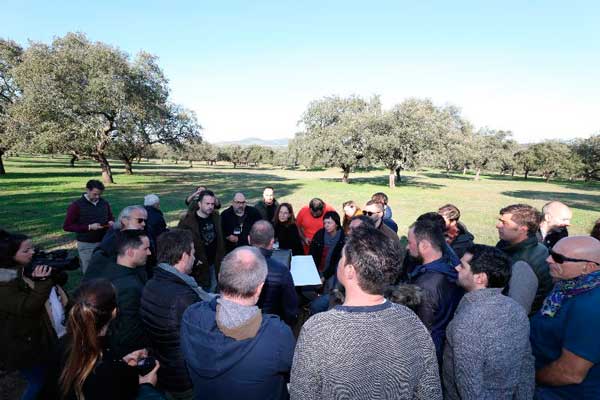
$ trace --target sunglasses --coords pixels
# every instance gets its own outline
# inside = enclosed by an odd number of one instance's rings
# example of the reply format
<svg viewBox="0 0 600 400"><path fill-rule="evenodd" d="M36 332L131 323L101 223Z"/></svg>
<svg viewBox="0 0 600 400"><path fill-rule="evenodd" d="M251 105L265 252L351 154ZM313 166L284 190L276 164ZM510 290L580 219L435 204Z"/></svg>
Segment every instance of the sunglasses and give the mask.
<svg viewBox="0 0 600 400"><path fill-rule="evenodd" d="M129 218L134 220L141 224L141 223L145 223L147 220L143 218L133 218L129 217Z"/></svg>
<svg viewBox="0 0 600 400"><path fill-rule="evenodd" d="M555 252L551 249L550 248L549 253L550 255L556 263L561 264L565 262L589 262L600 265L599 263L594 261L582 259L571 258Z"/></svg>
<svg viewBox="0 0 600 400"><path fill-rule="evenodd" d="M363 209L362 214L365 216L370 216L368 217L375 215L375 214L379 214L381 212L377 212L365 211Z"/></svg>

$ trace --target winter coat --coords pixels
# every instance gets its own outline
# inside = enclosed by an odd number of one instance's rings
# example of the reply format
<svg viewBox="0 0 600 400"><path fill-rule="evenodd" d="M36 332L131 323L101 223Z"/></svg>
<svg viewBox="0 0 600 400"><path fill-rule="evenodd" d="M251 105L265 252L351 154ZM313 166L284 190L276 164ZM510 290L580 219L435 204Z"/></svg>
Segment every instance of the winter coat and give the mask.
<svg viewBox="0 0 600 400"><path fill-rule="evenodd" d="M272 220L268 218L268 212L267 205L263 202L265 201L261 200L254 205L254 208L258 211L262 218L263 219L268 221L272 223ZM279 201L275 200L273 202L273 208L274 212L276 211L279 205ZM275 215L272 217L276 217Z"/></svg>
<svg viewBox="0 0 600 400"><path fill-rule="evenodd" d="M50 318L51 312L48 299L52 288L56 288L63 307L67 307L67 294L58 286L54 286L52 279L40 281L34 281L22 275L22 268L14 275L14 269L0 269L0 369L9 370L29 367L45 363L49 360L57 345L58 340Z"/></svg>
<svg viewBox="0 0 600 400"><path fill-rule="evenodd" d="M271 258L272 250L261 249L259 249L267 261L268 269L268 274L257 304L264 314L273 314L277 315L290 326L294 325L297 319L298 313L298 301L293 279L289 270L286 266Z"/></svg>
<svg viewBox="0 0 600 400"><path fill-rule="evenodd" d="M238 340L225 335L216 323L216 309L217 303L216 299L210 302L202 302L191 305L184 313L181 326L181 346L194 388L194 399L199 400L203 399L218 400L240 399L251 400L274 400L285 399L289 397L286 385L292 363L295 340L289 327L274 315L262 315L262 320L258 331L254 337Z"/></svg>
<svg viewBox="0 0 600 400"><path fill-rule="evenodd" d="M101 269L88 270L85 275L83 281L87 281L100 278L107 279L114 285L116 290L118 311L117 316L110 324L109 329L109 335L111 338L111 349L118 358L128 354L133 351L145 348L150 344L140 313L140 306L142 293L146 280L143 274L143 267L135 268L130 268L120 265L115 262L111 262Z"/></svg>
<svg viewBox="0 0 600 400"><path fill-rule="evenodd" d="M159 209L153 206L145 206L144 208L146 209L148 217L146 223L146 225L152 233L155 238L159 238L157 237L168 229L164 218L163 212Z"/></svg>
<svg viewBox="0 0 600 400"><path fill-rule="evenodd" d="M205 248L201 235L195 212L190 211L180 220L178 228L191 230L194 244L196 263L193 268L192 275L200 286L206 287L210 286L210 274L209 265ZM225 253L225 247L224 240L221 228L221 217L217 212L213 212L210 217L215 227L217 244L215 260L215 265L217 277L220 269L220 265Z"/></svg>
<svg viewBox="0 0 600 400"><path fill-rule="evenodd" d="M449 242L450 246L454 251L458 258L460 259L465 253L474 243L474 237L467 229L465 225L458 221L457 226L457 233L453 240Z"/></svg>
<svg viewBox="0 0 600 400"><path fill-rule="evenodd" d="M147 282L142 294L140 314L151 342L154 355L159 361L161 366L158 372L158 380L160 387L168 391L181 392L188 390L192 387L180 347L180 327L182 314L188 306L200 300L196 292L185 282L174 274L161 268L157 268L154 277Z"/></svg>
<svg viewBox="0 0 600 400"><path fill-rule="evenodd" d="M279 244L279 248L282 249L291 250L293 255L304 255L303 245L300 236L297 225L294 222L288 225L284 225L279 223L274 225L275 235L275 239Z"/></svg>
<svg viewBox="0 0 600 400"><path fill-rule="evenodd" d="M335 247L329 251L332 252L329 265L327 265L323 271L323 276L325 280L336 274L337 266L342 254L342 250L345 243L345 236L343 230L340 229L340 237ZM312 256L316 266L320 265L323 254L325 229L324 228L316 232L311 242L309 253Z"/></svg>

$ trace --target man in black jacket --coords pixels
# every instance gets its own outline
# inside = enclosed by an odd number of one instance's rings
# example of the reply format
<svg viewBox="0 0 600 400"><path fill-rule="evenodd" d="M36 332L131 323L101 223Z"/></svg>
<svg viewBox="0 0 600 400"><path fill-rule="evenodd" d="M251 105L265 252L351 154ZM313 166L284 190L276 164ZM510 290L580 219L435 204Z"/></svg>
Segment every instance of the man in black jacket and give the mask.
<svg viewBox="0 0 600 400"><path fill-rule="evenodd" d="M257 304L264 314L274 314L278 316L292 328L296 322L298 311L298 300L294 285L293 279L290 272L286 266L272 258L274 238L274 230L271 224L264 220L256 222L252 227L248 239L249 243L253 246L258 248L267 261L268 273Z"/></svg>
<svg viewBox="0 0 600 400"><path fill-rule="evenodd" d="M260 214L254 207L247 205L246 198L243 193L238 192L234 196L230 207L223 211L221 218L222 233L225 240L225 252L227 253L238 247L248 245L248 236L251 228L254 223L262 218Z"/></svg>
<svg viewBox="0 0 600 400"><path fill-rule="evenodd" d="M101 269L88 270L83 281L100 278L108 279L115 287L117 294L118 315L111 323L109 327L109 338L113 353L118 357L122 357L134 351L145 347L149 344L139 312L142 292L146 280L143 271L139 271L139 267L143 267L146 263L146 259L150 254L150 245L149 240L145 232L137 230L124 230L116 234L116 245L117 257L116 262L110 262Z"/></svg>
<svg viewBox="0 0 600 400"><path fill-rule="evenodd" d="M193 393L192 384L186 369L180 345L180 330L181 318L186 308L197 301L208 300L212 297L198 286L197 282L190 276L195 260L195 252L192 234L189 230L179 229L174 229L163 234L158 241L158 264L153 278L146 284L142 296L140 313L156 357L160 363L160 367L158 375L158 383L160 387L169 393L172 398L179 399L192 398Z"/></svg>

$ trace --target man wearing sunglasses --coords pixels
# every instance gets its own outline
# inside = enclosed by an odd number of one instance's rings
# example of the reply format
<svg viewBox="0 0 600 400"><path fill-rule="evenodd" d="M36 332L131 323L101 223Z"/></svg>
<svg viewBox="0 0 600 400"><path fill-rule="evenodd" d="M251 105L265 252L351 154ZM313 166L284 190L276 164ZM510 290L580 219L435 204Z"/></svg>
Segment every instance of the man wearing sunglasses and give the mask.
<svg viewBox="0 0 600 400"><path fill-rule="evenodd" d="M550 266L550 273L556 284L544 301L542 308L531 320L531 338L533 354L536 360L536 399L600 399L600 345L598 338L600 331L600 240L586 236L576 236L562 239L553 247L547 259Z"/></svg>
<svg viewBox="0 0 600 400"><path fill-rule="evenodd" d="M369 200L366 204L362 211L363 215L367 216L374 222L375 228L379 230L392 240L400 248L400 241L397 234L383 222L384 210L383 205L375 200Z"/></svg>
<svg viewBox="0 0 600 400"><path fill-rule="evenodd" d="M552 288L552 280L550 276L547 263L548 251L544 245L538 242L536 235L542 215L534 207L524 204L514 204L501 209L496 227L498 231L500 240L496 246L510 257L512 274L508 287L508 295L524 306L530 316L534 314L541 306L544 299Z"/></svg>

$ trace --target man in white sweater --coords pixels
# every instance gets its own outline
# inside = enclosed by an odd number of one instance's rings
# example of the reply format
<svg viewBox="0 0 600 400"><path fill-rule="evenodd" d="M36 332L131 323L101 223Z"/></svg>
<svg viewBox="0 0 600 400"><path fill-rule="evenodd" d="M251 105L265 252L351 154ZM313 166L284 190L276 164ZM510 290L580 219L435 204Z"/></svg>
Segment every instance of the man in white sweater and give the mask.
<svg viewBox="0 0 600 400"><path fill-rule="evenodd" d="M392 303L384 298L383 292L397 277L401 264L401 252L386 235L375 229L362 224L348 237L337 271L337 277L345 289L346 298L343 304L327 312L319 313L308 320L302 328L295 352L291 374L290 391L291 399L325 399L336 398L359 399L375 398L380 399L442 399L442 394L435 350L430 334L415 314L404 306Z"/></svg>

